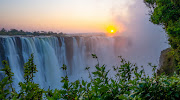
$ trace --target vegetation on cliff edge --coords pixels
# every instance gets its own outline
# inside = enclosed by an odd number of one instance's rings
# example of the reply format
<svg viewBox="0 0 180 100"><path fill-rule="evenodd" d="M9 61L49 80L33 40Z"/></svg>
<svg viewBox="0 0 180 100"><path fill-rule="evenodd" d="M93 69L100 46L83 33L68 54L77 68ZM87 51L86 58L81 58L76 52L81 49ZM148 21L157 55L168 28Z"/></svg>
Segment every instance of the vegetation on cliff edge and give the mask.
<svg viewBox="0 0 180 100"><path fill-rule="evenodd" d="M171 53L172 59L175 58L174 60L176 60L173 62L178 62L173 64L176 64L177 74L180 70L180 1L178 0L144 0L144 2L149 9L150 21L155 24L160 25L164 28L167 34L168 34L169 40L168 39L170 46L171 44L172 49Z"/></svg>
<svg viewBox="0 0 180 100"><path fill-rule="evenodd" d="M51 31L47 32L43 31L38 31L30 32L21 30L13 29L7 30L4 28L2 28L0 32L0 35L24 35L22 36L27 35L40 36L47 36L51 35L56 36L60 36L64 34L62 32L58 33L53 32Z"/></svg>

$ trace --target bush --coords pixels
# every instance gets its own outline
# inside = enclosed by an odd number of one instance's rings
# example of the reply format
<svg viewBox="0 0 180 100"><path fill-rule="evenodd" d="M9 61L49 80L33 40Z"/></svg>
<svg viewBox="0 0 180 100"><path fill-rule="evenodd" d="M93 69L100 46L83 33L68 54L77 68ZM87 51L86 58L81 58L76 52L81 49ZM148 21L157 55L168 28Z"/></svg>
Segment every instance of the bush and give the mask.
<svg viewBox="0 0 180 100"><path fill-rule="evenodd" d="M167 99L180 100L180 76L175 73L170 77L162 74L158 76L156 74L156 66L149 65L153 67L153 77L146 76L145 72L143 68L139 71L138 67L136 65L126 61L120 56L121 61L121 65L117 67L113 66L113 70L115 73L114 77L108 77L109 72L110 70L106 71L106 65L99 66L99 63L95 66L96 70L92 74L89 70L90 67L86 68L89 73L90 82L83 80L77 80L74 82L69 82L67 74L62 78L61 82L64 83L61 90L56 89L52 90L48 89L47 91L39 88L39 85L33 82L34 73L37 72L36 67L33 60L33 54L27 63L25 63L24 70L24 75L25 81L19 83L21 90L17 93L12 86L13 79L12 78L13 74L6 61L2 61L5 67L0 71L4 71L6 76L0 83L0 99L28 99L26 100L35 99L47 99L51 100L62 99L69 99L73 100L82 99L96 99L100 100L123 99L132 99L136 100L147 99L156 99L158 100L163 99ZM67 70L67 66L63 65L62 69L65 71ZM92 55L98 62L98 57L94 54Z"/></svg>
<svg viewBox="0 0 180 100"><path fill-rule="evenodd" d="M10 85L8 84L12 84L12 78L9 78L13 75L9 67L6 62L5 68L1 70L5 72L9 71L8 72L10 73L5 73L8 78L6 79L6 76L0 83L1 87L1 91L0 99L13 99L11 98L18 99L47 99L51 100L62 99L69 99L73 100L82 99L95 99L99 100L124 99L135 99L133 100L139 99L137 100L146 99L168 99L179 100L180 98L180 76L175 73L170 77L162 74L158 76L156 74L156 66L149 65L153 67L153 75L152 77L146 76L145 72L143 68L139 71L138 67L136 65L126 61L121 57L120 56L121 61L121 65L116 67L116 66L112 67L115 74L114 77L108 77L109 71L111 70L106 70L106 65L104 65L100 66L99 63L95 66L96 70L94 72L90 72L88 67L85 69L88 71L90 80L89 82L82 79L83 80L77 80L74 82L69 82L67 74L63 77L61 81L63 84L61 91L57 89L53 90L48 89L47 91L44 90L39 88L39 85L34 83L33 80L33 74L37 71L33 61L33 55L32 55L28 62L25 65L25 82L20 82L19 84L21 88L20 93L16 93L11 86L8 90L3 87ZM67 66L63 65L62 69L65 71L67 70ZM92 55L98 62L98 57L94 54ZM26 68L30 68L32 70L27 71ZM9 89L12 89L12 91L9 91ZM28 76L29 78L26 77Z"/></svg>

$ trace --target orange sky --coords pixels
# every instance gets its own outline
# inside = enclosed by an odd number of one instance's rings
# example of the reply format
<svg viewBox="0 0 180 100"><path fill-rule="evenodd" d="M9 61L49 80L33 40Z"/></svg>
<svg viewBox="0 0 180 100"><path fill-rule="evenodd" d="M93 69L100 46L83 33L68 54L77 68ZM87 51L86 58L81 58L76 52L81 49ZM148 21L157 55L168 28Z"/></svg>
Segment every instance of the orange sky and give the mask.
<svg viewBox="0 0 180 100"><path fill-rule="evenodd" d="M126 26L122 24L124 23L118 22L118 23L114 20L116 16L121 16L121 20L128 22L130 14L129 10L128 12L128 7L132 5L134 0L12 0L1 0L0 3L0 28L4 28L8 29L13 28L26 30L31 31L42 31L40 30L47 31L63 32L70 33L79 33L100 32L107 32L106 29L109 25L114 25L117 29L120 33L121 32L126 29Z"/></svg>

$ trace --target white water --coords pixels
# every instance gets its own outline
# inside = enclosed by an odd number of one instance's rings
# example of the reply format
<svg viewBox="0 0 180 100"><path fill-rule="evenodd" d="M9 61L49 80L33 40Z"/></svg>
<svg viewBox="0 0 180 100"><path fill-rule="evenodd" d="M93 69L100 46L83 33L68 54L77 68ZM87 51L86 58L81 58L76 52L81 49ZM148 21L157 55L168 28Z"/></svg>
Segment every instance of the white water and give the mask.
<svg viewBox="0 0 180 100"><path fill-rule="evenodd" d="M138 46L134 46L132 41L130 39L121 37L110 37L92 36L84 37L80 36L68 37L12 37L9 36L5 37L0 37L0 60L8 60L11 68L14 73L14 86L18 91L18 82L24 81L23 76L23 64L28 61L28 59L33 52L34 56L34 60L38 71L35 76L34 81L37 83L39 83L41 88L48 89L49 87L52 89L62 87L60 82L61 78L65 73L61 68L64 63L68 66L68 75L71 81L73 81L81 77L85 79L88 77L88 73L85 70L86 67L91 67L91 70L94 70L93 66L98 62L90 56L92 53L97 54L98 58L99 58L100 64L107 64L108 67L111 68L111 66L119 64L118 61L119 61L118 56L122 55L125 58L133 62L135 62L139 65L145 65L149 62L158 65L158 61L162 48L156 50L151 48L144 50L138 50ZM145 66L146 73L150 73L151 68ZM2 67L1 63L0 64Z"/></svg>

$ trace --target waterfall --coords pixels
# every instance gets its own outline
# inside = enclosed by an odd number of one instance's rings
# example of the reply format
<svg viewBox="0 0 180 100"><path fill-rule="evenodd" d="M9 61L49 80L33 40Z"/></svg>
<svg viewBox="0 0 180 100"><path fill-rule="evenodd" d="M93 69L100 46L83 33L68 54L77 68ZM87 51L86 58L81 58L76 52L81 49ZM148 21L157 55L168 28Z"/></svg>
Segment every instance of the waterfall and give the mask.
<svg viewBox="0 0 180 100"><path fill-rule="evenodd" d="M37 67L38 72L35 75L34 82L40 84L40 87L46 89L50 88L53 89L57 88L61 88L62 84L60 83L61 77L65 75L65 72L61 68L63 64L67 65L67 72L71 82L79 78L87 78L89 74L85 70L86 67L91 67L91 70L93 70L96 63L97 65L97 61L92 58L90 54L97 54L98 58L99 58L100 64L106 64L109 66L109 70L113 65L117 65L119 60L117 57L121 55L126 58L133 61L135 57L138 58L134 60L141 63L141 59L138 61L139 58L136 56L130 56L137 52L138 50L133 49L132 42L130 39L123 37L116 37L94 36L64 36L60 37L50 36L37 36L33 37L27 36L0 36L0 60L7 60L14 74L14 81L13 85L18 91L18 83L24 81L23 74L24 69L23 67L24 63L28 61L29 58L32 53L34 54L34 61ZM158 54L153 60L149 59L149 61L154 61L154 63L159 56ZM2 63L0 63L0 67L2 67ZM2 77L3 75L1 72L0 76Z"/></svg>
<svg viewBox="0 0 180 100"><path fill-rule="evenodd" d="M37 83L39 83L41 88L45 88L45 89L49 88L49 85L52 88L56 88L60 87L60 77L61 77L63 73L60 69L62 65L63 64L67 64L66 59L66 53L64 39L59 37L59 39L56 37L1 37L1 39L3 42L1 47L4 47L0 49L4 49L5 51L4 55L5 59L2 59L2 56L1 59L2 60L6 60L8 61L13 73L14 73L14 83L15 87L18 87L18 83L22 81L24 81L23 76L23 64L28 61L29 58L32 53L34 54L34 61L37 67L38 72L36 74L34 80ZM63 44L60 46L59 42Z"/></svg>

